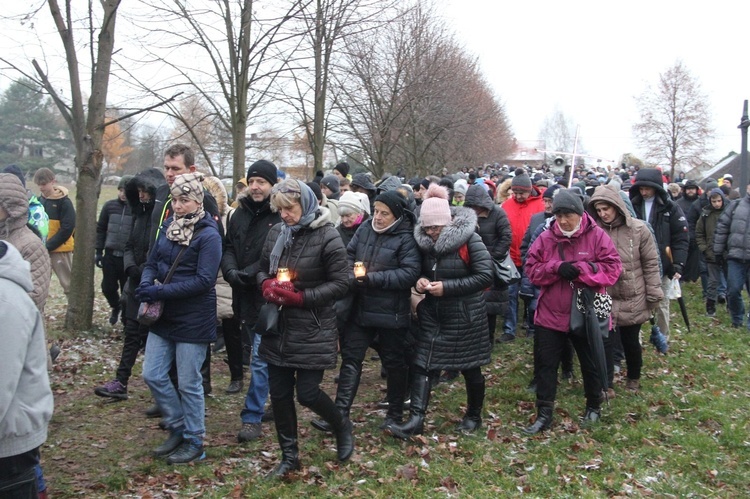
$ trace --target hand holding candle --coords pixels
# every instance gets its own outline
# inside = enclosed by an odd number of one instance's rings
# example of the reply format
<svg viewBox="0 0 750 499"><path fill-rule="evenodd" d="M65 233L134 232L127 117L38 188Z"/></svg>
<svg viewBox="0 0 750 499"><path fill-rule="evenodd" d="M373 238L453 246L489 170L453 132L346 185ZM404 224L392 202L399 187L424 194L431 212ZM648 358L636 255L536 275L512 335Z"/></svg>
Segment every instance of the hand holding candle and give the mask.
<svg viewBox="0 0 750 499"><path fill-rule="evenodd" d="M290 282L291 280L291 273L288 268L283 268L279 267L277 271L276 278L278 282Z"/></svg>
<svg viewBox="0 0 750 499"><path fill-rule="evenodd" d="M353 272L356 279L360 279L364 278L366 274L366 270L363 262L356 262L354 263Z"/></svg>

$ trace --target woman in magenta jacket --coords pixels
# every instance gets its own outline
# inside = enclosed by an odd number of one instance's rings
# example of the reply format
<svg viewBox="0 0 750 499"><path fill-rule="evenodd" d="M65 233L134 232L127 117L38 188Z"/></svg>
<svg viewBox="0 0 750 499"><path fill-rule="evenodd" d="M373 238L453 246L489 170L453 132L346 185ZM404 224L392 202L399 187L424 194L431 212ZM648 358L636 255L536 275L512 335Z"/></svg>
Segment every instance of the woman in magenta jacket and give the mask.
<svg viewBox="0 0 750 499"><path fill-rule="evenodd" d="M524 430L527 434L535 434L550 427L556 394L558 368L565 341L570 337L580 361L586 399L586 409L582 419L585 424L595 423L600 417L601 382L597 375L586 334L572 334L569 327L571 307L575 288L589 287L596 292L602 292L617 281L622 269L620 257L611 239L584 210L581 198L571 190L561 189L553 199L553 211L555 219L548 229L541 234L529 249L526 262L525 272L533 284L541 288L535 318L535 324L538 346L539 378L537 388L537 417L535 422Z"/></svg>

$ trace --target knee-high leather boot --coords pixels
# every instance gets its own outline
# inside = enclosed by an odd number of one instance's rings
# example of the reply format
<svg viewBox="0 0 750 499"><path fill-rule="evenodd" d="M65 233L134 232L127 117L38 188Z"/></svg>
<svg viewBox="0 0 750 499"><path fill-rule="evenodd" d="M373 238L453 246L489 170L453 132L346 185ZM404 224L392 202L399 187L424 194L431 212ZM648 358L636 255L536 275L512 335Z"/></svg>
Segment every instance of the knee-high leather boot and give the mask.
<svg viewBox="0 0 750 499"><path fill-rule="evenodd" d="M476 431L481 425L481 416L485 394L485 382L483 378L480 383L466 383L467 399L467 408L465 416L456 428L457 431L470 432Z"/></svg>
<svg viewBox="0 0 750 499"><path fill-rule="evenodd" d="M349 419L350 410L357 392L360 380L361 372L355 364L343 364L340 371L335 404L345 418ZM332 426L324 420L315 419L310 422L313 427L321 431L328 432L332 432Z"/></svg>
<svg viewBox="0 0 750 499"><path fill-rule="evenodd" d="M289 473L300 469L297 435L297 418L295 404L293 399L272 399L271 401L274 412L274 418L277 436L282 453L282 460L269 476L272 478L281 478Z"/></svg>
<svg viewBox="0 0 750 499"><path fill-rule="evenodd" d="M430 397L430 391L431 385L429 376L425 375L414 375L411 385L411 393L410 416L409 420L403 424L393 424L387 427L391 434L398 438L407 439L414 435L422 434L423 430L425 416Z"/></svg>
<svg viewBox="0 0 750 499"><path fill-rule="evenodd" d="M345 461L350 458L354 450L354 440L352 432L353 429L352 424L347 416L343 416L340 410L329 397L321 390L316 401L307 407L323 418L330 426L336 438L337 450L337 456L339 461Z"/></svg>

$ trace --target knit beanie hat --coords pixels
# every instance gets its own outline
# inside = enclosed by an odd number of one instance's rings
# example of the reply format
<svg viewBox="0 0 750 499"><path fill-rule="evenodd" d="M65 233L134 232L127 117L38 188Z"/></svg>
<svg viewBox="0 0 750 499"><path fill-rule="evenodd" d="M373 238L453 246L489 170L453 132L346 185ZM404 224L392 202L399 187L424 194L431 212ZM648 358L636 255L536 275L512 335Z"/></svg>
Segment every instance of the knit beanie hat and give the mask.
<svg viewBox="0 0 750 499"><path fill-rule="evenodd" d="M310 182L307 182L306 185L312 190L315 195L315 196L319 202L323 200L323 195L321 190L319 184L314 181Z"/></svg>
<svg viewBox="0 0 750 499"><path fill-rule="evenodd" d="M562 188L563 187L558 184L554 184L546 189L543 194L542 197L548 199L553 199L555 195L556 192Z"/></svg>
<svg viewBox="0 0 750 499"><path fill-rule="evenodd" d="M380 202L386 205L394 216L397 219L401 218L407 208L407 201L403 196L396 191L384 191L375 198L374 202Z"/></svg>
<svg viewBox="0 0 750 499"><path fill-rule="evenodd" d="M580 196L575 193L570 189L559 189L556 195L554 196L553 201L552 213L555 214L559 212L573 212L579 215L583 215L583 203Z"/></svg>
<svg viewBox="0 0 750 499"><path fill-rule="evenodd" d="M340 215L348 214L345 212L354 212L360 214L364 212L370 215L370 206L369 199L365 194L359 193L355 193L351 191L345 191L339 200L338 208Z"/></svg>
<svg viewBox="0 0 750 499"><path fill-rule="evenodd" d="M202 183L203 179L203 174L199 173L188 173L176 176L170 188L170 192L173 198L184 195L200 204L203 204L204 195L204 191Z"/></svg>
<svg viewBox="0 0 750 499"><path fill-rule="evenodd" d="M516 190L531 191L532 187L531 180L527 173L523 173L513 177L511 184L511 189Z"/></svg>
<svg viewBox="0 0 750 499"><path fill-rule="evenodd" d="M252 164L248 170L246 177L248 180L252 177L257 177L262 178L269 182L271 185L275 185L277 181L277 169L276 165L269 161L265 160L258 160Z"/></svg>
<svg viewBox="0 0 750 499"><path fill-rule="evenodd" d="M465 195L468 189L468 184L466 180L462 179L458 179L455 183L453 188L454 192L455 193L459 193Z"/></svg>
<svg viewBox="0 0 750 499"><path fill-rule="evenodd" d="M334 170L340 171L338 172L341 173L342 177L346 177L349 173L350 169L350 167L347 162L339 162L334 168Z"/></svg>
<svg viewBox="0 0 750 499"><path fill-rule="evenodd" d="M436 184L431 184L426 193L420 209L420 223L422 227L441 226L449 225L452 219L450 207L448 201L448 194L445 188Z"/></svg>
<svg viewBox="0 0 750 499"><path fill-rule="evenodd" d="M338 178L334 175L328 175L323 177L321 181L321 185L326 186L334 194L339 193L340 189L340 184Z"/></svg>

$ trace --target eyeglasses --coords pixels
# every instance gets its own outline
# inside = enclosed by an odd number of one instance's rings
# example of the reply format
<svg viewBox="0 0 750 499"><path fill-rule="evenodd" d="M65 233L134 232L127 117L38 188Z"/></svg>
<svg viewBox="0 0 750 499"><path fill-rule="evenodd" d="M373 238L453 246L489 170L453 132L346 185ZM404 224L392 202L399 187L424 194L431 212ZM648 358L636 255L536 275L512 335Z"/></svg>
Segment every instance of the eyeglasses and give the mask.
<svg viewBox="0 0 750 499"><path fill-rule="evenodd" d="M428 233L437 232L441 230L443 226L426 226L428 227L423 227L422 230L426 233Z"/></svg>

